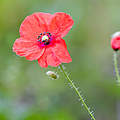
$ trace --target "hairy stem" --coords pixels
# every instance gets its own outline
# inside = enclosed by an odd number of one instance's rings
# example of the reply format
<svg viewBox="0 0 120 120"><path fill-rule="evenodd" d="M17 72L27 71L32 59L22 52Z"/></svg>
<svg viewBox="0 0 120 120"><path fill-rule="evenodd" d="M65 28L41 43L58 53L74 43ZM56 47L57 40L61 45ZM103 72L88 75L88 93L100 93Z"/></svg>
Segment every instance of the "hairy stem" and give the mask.
<svg viewBox="0 0 120 120"><path fill-rule="evenodd" d="M73 88L74 89L76 93L79 97L83 105L93 120L95 120L95 117L94 117L92 112L90 110L86 103L85 104L84 100L81 95L79 91L75 85L72 81L64 70L62 66L63 65L60 65L60 69L61 69L64 75Z"/></svg>
<svg viewBox="0 0 120 120"><path fill-rule="evenodd" d="M115 71L117 79L117 82L119 86L120 84L120 79L118 67L117 58L117 52L114 52L114 63Z"/></svg>

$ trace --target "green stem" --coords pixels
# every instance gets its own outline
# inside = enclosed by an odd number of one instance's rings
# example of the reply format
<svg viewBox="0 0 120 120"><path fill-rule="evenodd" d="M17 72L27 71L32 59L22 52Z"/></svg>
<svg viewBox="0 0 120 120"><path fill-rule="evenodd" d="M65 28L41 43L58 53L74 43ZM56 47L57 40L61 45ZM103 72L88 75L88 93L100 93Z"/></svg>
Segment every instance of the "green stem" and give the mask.
<svg viewBox="0 0 120 120"><path fill-rule="evenodd" d="M64 70L61 64L60 67L63 73L68 81L71 85L75 91L76 93L79 97L83 105L89 114L92 118L94 120L95 120L95 118L87 105L84 101L84 100L81 95L74 83L72 81Z"/></svg>
<svg viewBox="0 0 120 120"><path fill-rule="evenodd" d="M117 52L114 52L114 65L116 74L117 80L118 85L120 85L120 79L118 67L117 58Z"/></svg>

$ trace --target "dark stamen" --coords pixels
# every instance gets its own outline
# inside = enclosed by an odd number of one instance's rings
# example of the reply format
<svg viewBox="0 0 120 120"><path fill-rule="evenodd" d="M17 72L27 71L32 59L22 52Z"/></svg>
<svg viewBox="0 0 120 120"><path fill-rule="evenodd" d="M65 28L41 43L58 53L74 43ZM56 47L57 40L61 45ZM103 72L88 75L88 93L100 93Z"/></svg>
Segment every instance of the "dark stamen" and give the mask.
<svg viewBox="0 0 120 120"><path fill-rule="evenodd" d="M41 45L49 45L52 39L51 36L52 36L50 32L42 32L44 33L40 33L38 37L37 36L38 41L40 44ZM47 36L47 37L46 38L46 36Z"/></svg>
<svg viewBox="0 0 120 120"><path fill-rule="evenodd" d="M45 42L44 45L49 45L50 42Z"/></svg>
<svg viewBox="0 0 120 120"><path fill-rule="evenodd" d="M42 36L38 36L38 40L40 37Z"/></svg>
<svg viewBox="0 0 120 120"><path fill-rule="evenodd" d="M42 40L42 42L46 42L46 40Z"/></svg>

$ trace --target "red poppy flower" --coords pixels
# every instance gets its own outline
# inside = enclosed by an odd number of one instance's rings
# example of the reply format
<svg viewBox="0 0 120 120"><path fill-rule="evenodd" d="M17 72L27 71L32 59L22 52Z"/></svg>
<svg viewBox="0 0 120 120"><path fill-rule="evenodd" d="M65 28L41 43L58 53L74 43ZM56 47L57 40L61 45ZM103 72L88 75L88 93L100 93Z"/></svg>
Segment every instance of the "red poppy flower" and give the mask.
<svg viewBox="0 0 120 120"><path fill-rule="evenodd" d="M120 49L120 32L115 32L117 33L113 34L111 42L111 47L114 48L112 49L116 51Z"/></svg>
<svg viewBox="0 0 120 120"><path fill-rule="evenodd" d="M13 46L13 51L16 52L17 55L26 57L27 60L38 60L39 65L42 67L48 67L48 65L56 67L57 66L62 63L68 63L72 61L72 60L68 52L67 47L65 41L61 38L63 37L67 34L72 27L73 23L74 23L72 19L68 14L64 13L56 13L52 15L48 13L44 13L38 12L40 13L35 13L31 15L26 17L24 21L22 23L19 31L20 33L20 38L16 39L16 40Z"/></svg>

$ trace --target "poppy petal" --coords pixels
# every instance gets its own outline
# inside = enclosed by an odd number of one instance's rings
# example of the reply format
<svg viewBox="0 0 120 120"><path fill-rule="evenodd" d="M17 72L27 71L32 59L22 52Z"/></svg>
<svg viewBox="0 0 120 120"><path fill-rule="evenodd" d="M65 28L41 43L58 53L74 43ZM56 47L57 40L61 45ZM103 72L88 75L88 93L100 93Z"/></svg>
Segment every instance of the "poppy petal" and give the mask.
<svg viewBox="0 0 120 120"><path fill-rule="evenodd" d="M47 32L47 25L49 22L52 16L52 15L48 13L44 13L38 12L39 13L35 13L31 15L26 17L24 21L22 23L20 27L19 33L20 31L20 36L26 38L33 38L33 41L35 37L36 39L38 35L43 32Z"/></svg>
<svg viewBox="0 0 120 120"><path fill-rule="evenodd" d="M60 13L55 13L52 19L51 20L49 27L49 31L56 36L63 37L67 34L72 27L72 26L74 22L70 15L69 15L65 13L59 12Z"/></svg>
<svg viewBox="0 0 120 120"><path fill-rule="evenodd" d="M56 57L52 50L52 47L50 47L46 48L46 49L43 56L41 56L38 60L39 65L42 67L47 67L49 65L55 67L59 65L60 64L61 64L60 60Z"/></svg>
<svg viewBox="0 0 120 120"><path fill-rule="evenodd" d="M61 64L60 60L57 58L52 50L51 46L48 50L47 55L47 61L48 65L55 67L60 65L58 64Z"/></svg>
<svg viewBox="0 0 120 120"><path fill-rule="evenodd" d="M45 51L43 55L38 59L38 63L40 66L45 68L48 67L47 61L47 57L45 53L46 52L46 48Z"/></svg>
<svg viewBox="0 0 120 120"><path fill-rule="evenodd" d="M40 57L44 52L44 48L40 48L37 44L36 42L32 42L27 40L22 39L24 38L20 38L16 40L13 46L13 51L17 53L15 54L26 57L26 59L31 60L35 60L39 58L40 58Z"/></svg>
<svg viewBox="0 0 120 120"><path fill-rule="evenodd" d="M60 39L56 40L56 42L55 46L52 47L52 50L57 58L62 62L60 63L64 62L62 63L68 63L72 61L72 60L68 51L67 48L66 44L64 40L59 38Z"/></svg>

